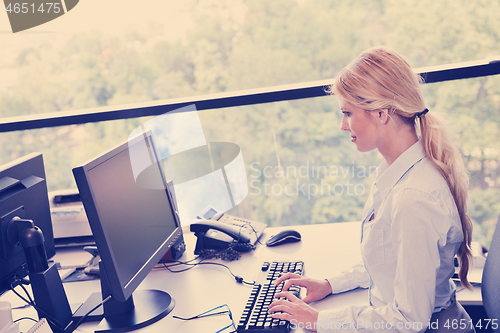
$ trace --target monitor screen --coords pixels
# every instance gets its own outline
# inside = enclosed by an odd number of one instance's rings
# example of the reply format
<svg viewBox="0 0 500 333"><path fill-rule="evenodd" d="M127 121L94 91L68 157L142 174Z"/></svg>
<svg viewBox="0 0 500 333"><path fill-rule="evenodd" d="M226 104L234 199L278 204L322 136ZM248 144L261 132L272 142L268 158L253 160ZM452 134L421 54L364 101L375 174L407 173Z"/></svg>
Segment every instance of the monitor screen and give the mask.
<svg viewBox="0 0 500 333"><path fill-rule="evenodd" d="M109 286L113 299L119 302L126 302L138 286L178 238L182 236L182 230L173 206L172 200L155 150L151 133L145 133L126 142L79 167L74 168L73 172L101 259L101 283L105 283ZM138 170L137 165L142 166ZM103 281L104 275L107 281Z"/></svg>
<svg viewBox="0 0 500 333"><path fill-rule="evenodd" d="M0 219L1 223L0 232L0 295L11 288L12 283L28 275L28 269L24 250L19 242L17 228L11 220L16 216L22 219L29 219L42 230L45 242L44 246L48 258L54 257L55 249L44 166L42 153L33 153L0 167Z"/></svg>

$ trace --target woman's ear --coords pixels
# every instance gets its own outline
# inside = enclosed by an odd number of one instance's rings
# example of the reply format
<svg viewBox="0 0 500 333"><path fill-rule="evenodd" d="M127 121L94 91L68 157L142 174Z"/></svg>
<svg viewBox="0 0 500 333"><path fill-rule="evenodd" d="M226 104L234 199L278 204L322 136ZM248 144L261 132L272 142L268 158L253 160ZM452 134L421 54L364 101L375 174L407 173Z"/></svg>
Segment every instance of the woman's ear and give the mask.
<svg viewBox="0 0 500 333"><path fill-rule="evenodd" d="M385 110L377 110L376 113L377 120L382 124L388 123L387 122L388 118L389 120L388 110L384 109Z"/></svg>

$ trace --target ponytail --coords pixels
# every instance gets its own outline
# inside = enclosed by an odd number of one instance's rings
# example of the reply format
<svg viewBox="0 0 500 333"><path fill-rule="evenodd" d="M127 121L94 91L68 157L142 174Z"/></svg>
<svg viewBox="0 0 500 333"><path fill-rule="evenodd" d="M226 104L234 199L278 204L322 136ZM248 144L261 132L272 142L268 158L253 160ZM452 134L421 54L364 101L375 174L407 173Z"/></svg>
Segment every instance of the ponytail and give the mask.
<svg viewBox="0 0 500 333"><path fill-rule="evenodd" d="M467 208L466 204L468 185L468 178L461 155L456 146L455 146L443 125L435 116L428 114L420 118L420 124L421 138L426 156L433 164L441 174L446 181L450 189L459 213L464 238L458 250L457 255L460 265L459 277L462 285L470 289L471 285L467 279L467 275L472 259L471 245L473 224L466 212Z"/></svg>

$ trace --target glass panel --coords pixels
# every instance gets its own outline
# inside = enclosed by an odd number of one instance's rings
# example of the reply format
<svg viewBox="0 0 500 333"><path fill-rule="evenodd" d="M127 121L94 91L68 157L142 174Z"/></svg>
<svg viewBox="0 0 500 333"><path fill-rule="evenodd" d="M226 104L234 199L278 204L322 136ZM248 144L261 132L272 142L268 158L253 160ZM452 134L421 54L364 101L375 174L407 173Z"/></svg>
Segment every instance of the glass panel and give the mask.
<svg viewBox="0 0 500 333"><path fill-rule="evenodd" d="M13 34L6 13L0 22L2 49L0 64L0 117L88 108L277 85L331 78L361 51L373 45L386 45L402 53L414 67L419 67L481 59L498 54L500 22L497 18L500 4L484 0L461 2L450 0L371 1L363 0L340 1L310 0L181 1L153 0L143 3L114 0L88 0L80 2L63 16L23 32ZM380 160L376 153L358 154L350 144L348 135L339 131L340 116L334 99L327 97L314 99L199 112L207 142L221 141L235 143L240 147L247 174L248 195L232 212L237 215L266 222L272 226L357 220L371 182L370 173ZM475 234L487 246L500 208L498 202L498 132L500 101L499 76L426 85L427 104L433 113L442 113L448 121L463 151L471 177L470 214L478 225ZM148 119L119 121L0 134L1 164L33 151L44 152L50 190L75 187L70 168L125 140L136 127Z"/></svg>
<svg viewBox="0 0 500 333"><path fill-rule="evenodd" d="M373 171L382 159L377 152L359 153L350 141L349 135L339 130L341 115L335 97L326 97L232 108L194 112L194 116L199 119L203 133L203 141L208 143L227 142L239 146L246 173L247 194L238 199L241 203L232 205L228 213L246 218L265 222L272 226L349 221L358 221L373 178ZM488 246L500 210L498 176L500 153L499 135L500 75L480 78L423 85L427 104L432 113L440 115L449 126L463 153L470 176L469 214L476 224L474 239ZM1 164L34 151L43 151L47 170L49 190L75 188L71 168L126 140L142 124L156 123L154 116L142 119L126 120L0 134L0 144L2 148ZM164 149L165 143L158 139L158 150L165 159L169 155ZM191 137L196 137L192 130L199 127L191 127L186 133ZM165 121L168 115L159 117Z"/></svg>

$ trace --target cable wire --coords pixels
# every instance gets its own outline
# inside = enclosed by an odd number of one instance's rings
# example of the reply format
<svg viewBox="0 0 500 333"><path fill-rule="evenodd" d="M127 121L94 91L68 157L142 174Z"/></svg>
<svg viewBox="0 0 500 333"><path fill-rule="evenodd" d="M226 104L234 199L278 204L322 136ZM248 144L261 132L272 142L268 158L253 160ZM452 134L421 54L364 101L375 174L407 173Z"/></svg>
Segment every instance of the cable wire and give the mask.
<svg viewBox="0 0 500 333"><path fill-rule="evenodd" d="M110 295L107 297L101 302L93 308L87 312L84 316L81 317L77 323L74 326L70 325L74 322L72 322L66 327L64 331L65 333L69 333L75 331L84 321L89 315L105 303L110 300L112 296Z"/></svg>
<svg viewBox="0 0 500 333"><path fill-rule="evenodd" d="M38 313L43 315L47 320L47 321L53 325L53 327L62 332L64 331L64 329L57 319L53 317L34 303L28 293L28 297L31 300L29 300L25 298L16 291L13 286L14 282L12 282L10 288L11 291L28 304L35 308ZM23 287L21 288L27 292L27 290Z"/></svg>
<svg viewBox="0 0 500 333"><path fill-rule="evenodd" d="M22 320L30 320L36 322L37 322L39 321L35 319L30 317L23 317L19 318L13 321L13 323L16 323Z"/></svg>
<svg viewBox="0 0 500 333"><path fill-rule="evenodd" d="M235 279L238 283L242 283L248 285L255 285L255 280L251 283L246 281L241 277L238 276L233 273L229 267L223 264L214 262L203 262L204 259L201 259L201 261L196 263L189 263L192 261L201 257L199 255L198 257L187 262L176 261L175 260L176 264L171 266L177 266L181 265L192 266L187 268L179 270L174 270L170 269L170 266L168 266L164 265L166 269L173 273L179 273L184 272L193 268L199 265L213 265L220 266L226 268L229 272Z"/></svg>

